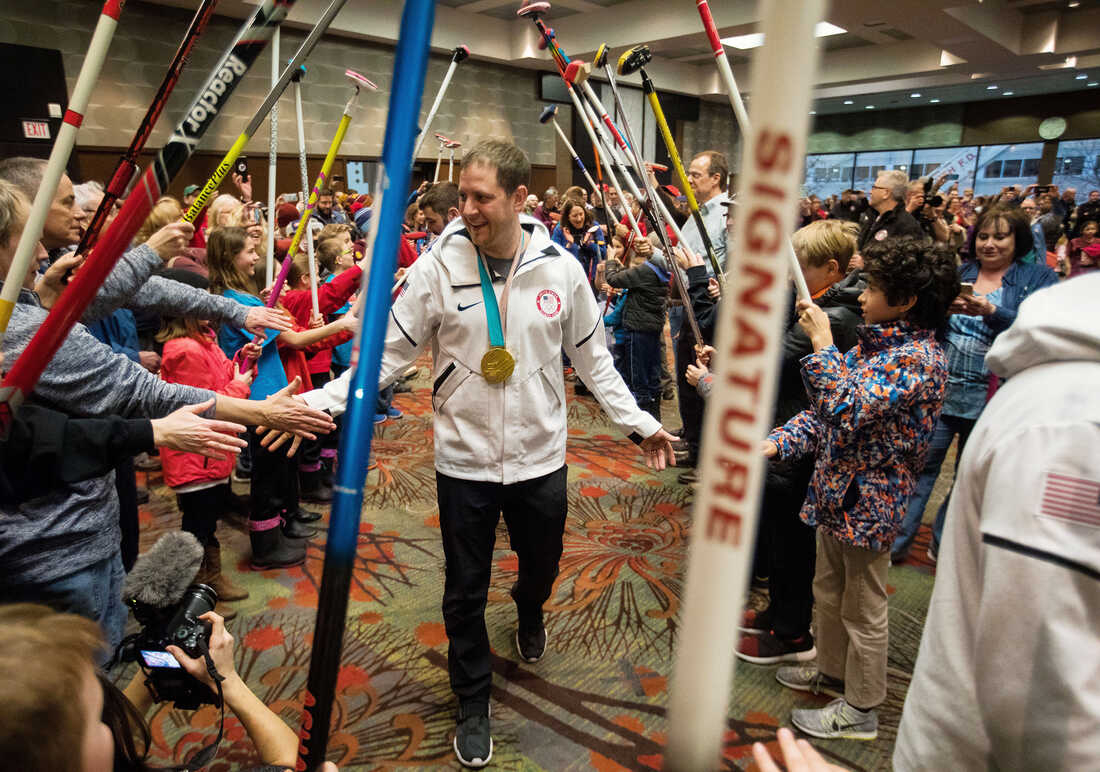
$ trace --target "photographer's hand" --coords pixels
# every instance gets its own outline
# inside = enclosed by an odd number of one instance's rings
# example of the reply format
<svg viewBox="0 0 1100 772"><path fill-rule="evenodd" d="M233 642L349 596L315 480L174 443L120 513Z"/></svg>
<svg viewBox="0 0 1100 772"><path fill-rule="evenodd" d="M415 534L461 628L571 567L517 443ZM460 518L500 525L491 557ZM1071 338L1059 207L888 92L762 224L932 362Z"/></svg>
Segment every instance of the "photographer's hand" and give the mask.
<svg viewBox="0 0 1100 772"><path fill-rule="evenodd" d="M207 612L198 618L210 623L212 627L209 639L210 656L218 673L225 679L223 690L228 686L231 677L236 677L235 665L233 660L234 640L231 634L225 629L224 620L221 616L213 612ZM205 658L192 658L177 646L167 646L166 650L172 654L185 671L215 691L217 687L207 668Z"/></svg>
<svg viewBox="0 0 1100 772"><path fill-rule="evenodd" d="M208 612L199 618L212 624L209 647L211 657L220 675L224 677L222 691L226 705L234 712L245 728L265 764L294 767L297 757L298 739L294 731L272 711L253 693L236 672L233 657L233 637L226 631L223 617L213 612ZM212 679L207 671L204 660L191 658L177 647L169 645L168 649L188 673L216 690Z"/></svg>

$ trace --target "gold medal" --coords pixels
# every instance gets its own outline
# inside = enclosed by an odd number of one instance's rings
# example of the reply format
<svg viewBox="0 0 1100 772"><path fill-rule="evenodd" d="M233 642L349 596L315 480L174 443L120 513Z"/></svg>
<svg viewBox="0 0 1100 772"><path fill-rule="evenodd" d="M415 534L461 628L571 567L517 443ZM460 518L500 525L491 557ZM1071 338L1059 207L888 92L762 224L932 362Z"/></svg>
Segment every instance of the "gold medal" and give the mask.
<svg viewBox="0 0 1100 772"><path fill-rule="evenodd" d="M485 379L491 383L501 383L507 380L513 372L515 365L515 360L512 354L505 348L501 346L493 346L486 352L481 361L481 371Z"/></svg>

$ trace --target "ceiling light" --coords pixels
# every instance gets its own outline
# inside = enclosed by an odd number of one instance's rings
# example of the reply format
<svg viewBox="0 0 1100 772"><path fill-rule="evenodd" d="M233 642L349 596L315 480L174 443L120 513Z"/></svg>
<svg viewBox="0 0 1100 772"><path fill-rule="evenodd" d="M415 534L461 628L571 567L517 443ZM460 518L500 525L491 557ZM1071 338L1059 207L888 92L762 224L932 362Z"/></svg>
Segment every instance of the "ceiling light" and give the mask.
<svg viewBox="0 0 1100 772"><path fill-rule="evenodd" d="M869 110L874 109L875 106L873 105L867 105L866 104L865 109Z"/></svg>
<svg viewBox="0 0 1100 772"><path fill-rule="evenodd" d="M915 92L910 94L911 99L912 98L919 98L922 96L920 92Z"/></svg>
<svg viewBox="0 0 1100 772"><path fill-rule="evenodd" d="M1001 93L1004 96L1010 96L1014 94L1014 92L1012 91L1006 91Z"/></svg>
<svg viewBox="0 0 1100 772"><path fill-rule="evenodd" d="M941 100L938 98L933 98L929 100L931 104L932 103L939 103Z"/></svg>
<svg viewBox="0 0 1100 772"><path fill-rule="evenodd" d="M744 35L722 38L721 43L740 50L752 49L763 45L765 37L763 33L757 32ZM847 29L822 21L815 25L815 37L826 37L846 33Z"/></svg>
<svg viewBox="0 0 1100 772"><path fill-rule="evenodd" d="M1100 82L1094 81L1090 82L1089 81L1086 85L1089 87L1094 87L1098 85L1100 85Z"/></svg>
<svg viewBox="0 0 1100 772"><path fill-rule="evenodd" d="M751 33L744 35L736 36L722 39L721 42L726 45L741 50L746 50L758 47L764 44L764 33Z"/></svg>
<svg viewBox="0 0 1100 772"><path fill-rule="evenodd" d="M817 114L816 110L811 110L810 112L809 110L809 115L811 115L812 116Z"/></svg>
<svg viewBox="0 0 1100 772"><path fill-rule="evenodd" d="M854 101L852 100L844 100L843 104L846 105L850 105L854 104Z"/></svg>
<svg viewBox="0 0 1100 772"><path fill-rule="evenodd" d="M1068 4L1069 9L1070 8L1076 8L1080 6L1080 4L1079 0L1071 0Z"/></svg>
<svg viewBox="0 0 1100 772"><path fill-rule="evenodd" d="M990 85L985 88L988 90L996 90L1000 87L997 85Z"/></svg>
<svg viewBox="0 0 1100 772"><path fill-rule="evenodd" d="M1087 74L1083 73L1082 73L1075 76L1076 81L1077 80L1084 80L1088 78Z"/></svg>

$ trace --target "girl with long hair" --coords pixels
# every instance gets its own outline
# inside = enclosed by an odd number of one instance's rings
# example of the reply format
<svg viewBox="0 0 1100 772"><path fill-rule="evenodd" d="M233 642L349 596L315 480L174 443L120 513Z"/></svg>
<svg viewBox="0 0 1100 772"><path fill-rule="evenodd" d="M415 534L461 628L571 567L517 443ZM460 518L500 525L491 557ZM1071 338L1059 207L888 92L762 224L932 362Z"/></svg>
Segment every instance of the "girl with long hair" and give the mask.
<svg viewBox="0 0 1100 772"><path fill-rule="evenodd" d="M304 524L317 518L299 508L299 491L296 461L283 454L263 448L254 433L250 433L252 459L250 533L253 551L251 566L255 571L302 564L305 557L305 540L316 532ZM254 241L243 228L235 227L216 228L208 237L207 260L210 271L211 291L224 295L246 305L260 306L264 303L256 292L252 275L259 258ZM288 380L276 342L295 348L306 348L329 336L350 329L356 319L350 314L335 322L306 330L279 331L267 329L256 364L256 374L251 386L251 399L263 399L288 385ZM219 344L227 356L233 356L253 339L246 330L223 324L218 333Z"/></svg>

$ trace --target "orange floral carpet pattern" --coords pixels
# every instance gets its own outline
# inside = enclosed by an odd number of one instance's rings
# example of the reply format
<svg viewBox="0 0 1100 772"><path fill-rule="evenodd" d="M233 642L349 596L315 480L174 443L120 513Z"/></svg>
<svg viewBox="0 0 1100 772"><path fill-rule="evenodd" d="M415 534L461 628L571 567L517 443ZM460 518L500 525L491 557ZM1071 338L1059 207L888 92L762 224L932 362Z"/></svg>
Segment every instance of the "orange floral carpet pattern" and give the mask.
<svg viewBox="0 0 1100 772"><path fill-rule="evenodd" d="M548 651L541 663L521 665L514 653L515 608L507 592L518 568L502 521L499 528L486 620L494 653L493 767L517 770L655 770L661 767L666 727L665 713L691 527L691 489L676 483L677 470L649 472L637 450L610 425L593 399L574 395L569 387L569 513L560 576L546 610ZM423 362L412 392L398 395L394 403L406 416L374 428L374 468L368 476L328 753L341 769L460 768L452 752L455 706L447 681L447 641L440 610L444 562L440 542L433 467L430 385ZM241 522L227 521L218 526L228 572L252 593L228 627L236 639L238 670L259 697L297 728L310 653L324 552L327 511L303 567L255 573L247 570L248 539ZM857 770L886 769L931 587L928 566L909 565L892 569L890 698L884 708L878 742L818 742L828 759ZM738 663L720 769L752 769L751 746L754 741L774 742L775 729L786 723L792 707L826 703L779 687L772 668ZM218 716L211 706L189 713L162 705L152 716L152 763L159 765L188 757L214 737ZM143 548L180 523L173 496L155 471L146 476L152 499L142 510ZM228 714L225 743L210 770L242 769L259 763L238 720ZM665 402L665 425L678 426L674 402Z"/></svg>

